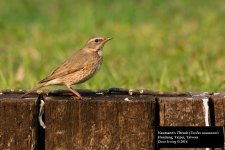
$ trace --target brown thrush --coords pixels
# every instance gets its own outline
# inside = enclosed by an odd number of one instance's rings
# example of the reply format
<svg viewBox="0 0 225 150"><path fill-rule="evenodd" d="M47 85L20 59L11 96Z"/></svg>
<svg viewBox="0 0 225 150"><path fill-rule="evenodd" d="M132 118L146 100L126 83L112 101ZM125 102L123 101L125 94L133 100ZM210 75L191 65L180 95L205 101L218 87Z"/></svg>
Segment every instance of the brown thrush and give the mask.
<svg viewBox="0 0 225 150"><path fill-rule="evenodd" d="M39 82L36 86L22 96L23 97L28 94L42 87L48 86L51 85L64 85L74 94L80 99L82 99L81 95L76 91L71 88L71 85L75 84L79 84L84 82L92 77L99 69L102 63L103 59L102 54L102 50L105 43L111 39L112 38L97 37L93 37L95 38L90 39L83 48L77 51L67 60L57 68L45 78Z"/></svg>

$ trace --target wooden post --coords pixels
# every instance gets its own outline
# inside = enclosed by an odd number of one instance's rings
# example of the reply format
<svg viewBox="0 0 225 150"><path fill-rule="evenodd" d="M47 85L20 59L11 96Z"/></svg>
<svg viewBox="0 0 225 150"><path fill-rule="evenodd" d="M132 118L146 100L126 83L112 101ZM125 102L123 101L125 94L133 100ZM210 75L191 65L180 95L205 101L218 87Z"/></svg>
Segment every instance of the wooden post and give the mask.
<svg viewBox="0 0 225 150"><path fill-rule="evenodd" d="M199 93L197 96L179 97L160 97L158 98L159 106L159 119L160 117L159 125L162 126L206 126L206 122L205 121L208 121L209 125L211 125L210 114L209 110L207 115L205 110L203 102L204 98L205 99L209 100L209 95L200 96ZM205 150L205 148L182 148L182 150ZM177 148L161 148L161 150L172 150ZM208 119L206 120L205 119L206 115Z"/></svg>
<svg viewBox="0 0 225 150"><path fill-rule="evenodd" d="M159 107L160 121L160 126L205 126L205 116L204 111L203 102L201 98L181 97L160 97L159 99L159 103L160 109Z"/></svg>
<svg viewBox="0 0 225 150"><path fill-rule="evenodd" d="M213 117L214 121L213 126L223 126L224 128L224 138L225 136L225 93L219 93L221 94L216 94L216 95L211 97L212 104L212 108L214 113L214 119ZM224 142L224 150L225 148L225 140Z"/></svg>
<svg viewBox="0 0 225 150"><path fill-rule="evenodd" d="M46 149L116 149L154 149L154 131L155 101L153 96L134 97L121 95L119 96L105 96L93 97L83 101L73 100L63 97L45 97L45 106L46 130Z"/></svg>
<svg viewBox="0 0 225 150"><path fill-rule="evenodd" d="M1 92L0 99L0 149L3 150L3 149L22 150L35 149L37 146L37 124L38 126L36 115L37 117L37 98L22 99L17 93L13 93L9 94Z"/></svg>

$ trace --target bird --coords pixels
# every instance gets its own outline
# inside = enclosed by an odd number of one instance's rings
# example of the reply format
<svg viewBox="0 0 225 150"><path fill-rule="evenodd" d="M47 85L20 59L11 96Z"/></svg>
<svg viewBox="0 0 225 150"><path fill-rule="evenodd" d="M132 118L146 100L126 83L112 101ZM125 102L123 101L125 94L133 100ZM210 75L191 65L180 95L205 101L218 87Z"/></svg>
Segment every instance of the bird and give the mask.
<svg viewBox="0 0 225 150"><path fill-rule="evenodd" d="M88 80L99 70L101 65L103 61L103 48L106 42L107 42L113 38L99 37L95 37L90 39L89 39L84 46L84 47L75 52L72 56L63 63L49 74L47 77L37 83L37 85L23 95L21 96L23 97L40 88L53 85L62 85L66 86L68 90L74 94L79 99L83 99L83 97L75 90L71 87L71 85L80 84Z"/></svg>

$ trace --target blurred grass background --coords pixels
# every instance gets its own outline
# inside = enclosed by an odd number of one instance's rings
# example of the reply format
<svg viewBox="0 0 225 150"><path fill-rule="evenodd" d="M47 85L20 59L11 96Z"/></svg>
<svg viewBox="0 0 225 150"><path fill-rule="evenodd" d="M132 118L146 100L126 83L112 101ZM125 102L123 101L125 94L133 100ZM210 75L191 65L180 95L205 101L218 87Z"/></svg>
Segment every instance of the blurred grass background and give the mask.
<svg viewBox="0 0 225 150"><path fill-rule="evenodd" d="M225 38L225 2L217 0L213 1L209 0L191 0L187 1L175 0L170 1L154 0L134 0L126 1L114 0L108 1L100 0L92 1L84 0L80 1L70 0L53 0L49 1L39 0L22 0L18 1L14 0L0 0L0 89L11 89L21 88L26 89L32 87L66 59L76 50L82 47L89 38L98 35L113 37L114 39L105 45L104 50L104 60L103 65L95 77L83 84L74 88L86 88L99 89L112 87L135 88L147 88L152 90L173 91L220 91L225 90L225 50L224 46Z"/></svg>

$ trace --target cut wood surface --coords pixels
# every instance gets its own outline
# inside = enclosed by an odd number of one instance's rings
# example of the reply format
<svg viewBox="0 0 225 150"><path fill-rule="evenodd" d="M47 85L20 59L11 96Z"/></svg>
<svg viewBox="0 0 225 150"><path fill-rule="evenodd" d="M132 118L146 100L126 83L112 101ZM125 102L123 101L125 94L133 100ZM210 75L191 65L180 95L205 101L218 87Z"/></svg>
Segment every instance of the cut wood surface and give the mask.
<svg viewBox="0 0 225 150"><path fill-rule="evenodd" d="M87 90L78 90L84 98L84 100L77 100L72 94L67 91L63 90L48 91L43 93L38 94L34 92L29 95L25 98L20 97L26 91L0 91L0 149L44 149L48 150L55 149L69 149L87 150L92 149L115 150L113 149L124 150L128 149L143 150L156 149L155 132L157 126L204 126L208 123L211 126L225 126L225 94L221 93L202 92L185 92L181 93L177 92L158 92L141 89L130 89L110 88L112 89L95 91ZM42 129L38 123L38 117L40 100L44 100L45 104L44 108L45 112L43 116L46 128ZM203 104L205 100L209 103L206 108Z"/></svg>

